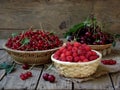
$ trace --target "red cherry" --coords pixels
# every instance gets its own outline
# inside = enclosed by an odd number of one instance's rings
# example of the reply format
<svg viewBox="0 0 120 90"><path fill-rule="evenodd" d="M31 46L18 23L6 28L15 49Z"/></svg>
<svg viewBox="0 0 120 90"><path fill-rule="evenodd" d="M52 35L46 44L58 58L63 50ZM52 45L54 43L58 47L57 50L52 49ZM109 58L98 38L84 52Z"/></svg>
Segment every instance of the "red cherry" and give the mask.
<svg viewBox="0 0 120 90"><path fill-rule="evenodd" d="M55 76L53 75L49 75L48 78L49 81L51 82L55 82Z"/></svg>
<svg viewBox="0 0 120 90"><path fill-rule="evenodd" d="M27 77L32 77L32 72L29 71L25 73L29 76Z"/></svg>
<svg viewBox="0 0 120 90"><path fill-rule="evenodd" d="M23 64L22 68L25 70L29 69L29 65L27 64Z"/></svg>
<svg viewBox="0 0 120 90"><path fill-rule="evenodd" d="M43 75L43 79L46 81L48 81L48 78L49 74L48 73L44 73Z"/></svg>

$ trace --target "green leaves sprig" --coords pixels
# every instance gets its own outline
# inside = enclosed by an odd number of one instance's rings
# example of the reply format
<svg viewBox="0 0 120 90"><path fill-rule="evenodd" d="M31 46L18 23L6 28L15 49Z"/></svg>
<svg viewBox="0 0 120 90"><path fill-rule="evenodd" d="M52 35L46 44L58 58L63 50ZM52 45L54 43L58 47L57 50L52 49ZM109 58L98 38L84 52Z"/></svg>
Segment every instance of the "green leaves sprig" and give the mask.
<svg viewBox="0 0 120 90"><path fill-rule="evenodd" d="M10 63L4 62L0 64L0 69L5 69L5 73L8 74L12 72L15 68L15 63Z"/></svg>

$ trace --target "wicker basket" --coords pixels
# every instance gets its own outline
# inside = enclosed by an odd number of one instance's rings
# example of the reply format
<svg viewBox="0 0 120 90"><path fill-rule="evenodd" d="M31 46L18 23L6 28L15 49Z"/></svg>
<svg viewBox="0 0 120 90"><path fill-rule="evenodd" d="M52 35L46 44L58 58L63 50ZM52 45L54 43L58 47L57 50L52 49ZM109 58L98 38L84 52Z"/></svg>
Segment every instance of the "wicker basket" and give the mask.
<svg viewBox="0 0 120 90"><path fill-rule="evenodd" d="M111 53L111 48L112 50L111 46L112 48L112 44L106 44L104 45L88 45L94 50L96 50L100 52L103 56L107 55Z"/></svg>
<svg viewBox="0 0 120 90"><path fill-rule="evenodd" d="M26 51L14 50L6 47L4 43L3 46L3 47L13 59L16 63L21 64L27 63L28 64L34 64L38 65L45 64L51 62L51 58L50 60L52 54L57 50L60 48L49 49L49 50L35 51Z"/></svg>
<svg viewBox="0 0 120 90"><path fill-rule="evenodd" d="M101 53L97 52L98 51L92 50L95 51L99 56L100 57L95 60L88 62L77 62L79 63L73 62L65 62L54 59L53 57L54 53L51 57L52 61L53 61L56 68L59 74L60 74L66 77L79 78L87 77L95 73L96 70L99 64L102 57Z"/></svg>

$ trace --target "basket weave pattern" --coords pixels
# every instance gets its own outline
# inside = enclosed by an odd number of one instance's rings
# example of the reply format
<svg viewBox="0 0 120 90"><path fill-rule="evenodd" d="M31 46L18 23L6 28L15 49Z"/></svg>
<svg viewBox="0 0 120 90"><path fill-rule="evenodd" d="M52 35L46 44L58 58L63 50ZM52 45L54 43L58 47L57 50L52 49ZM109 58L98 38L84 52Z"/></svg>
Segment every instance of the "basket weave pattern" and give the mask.
<svg viewBox="0 0 120 90"><path fill-rule="evenodd" d="M94 67L98 67L99 63L97 60L96 62L89 64L84 65L78 64L74 65L70 66L72 65L67 65L55 63L54 64L60 74L66 77L79 78L87 77L91 75L95 72L97 68Z"/></svg>
<svg viewBox="0 0 120 90"><path fill-rule="evenodd" d="M38 65L43 64L45 64L51 62L51 59L50 58L53 53L60 48L50 49L50 50L36 51L21 51L10 49L5 46L3 46L4 48L13 59L15 62L21 64L21 63L34 64Z"/></svg>
<svg viewBox="0 0 120 90"><path fill-rule="evenodd" d="M102 57L102 55L98 52L94 50L92 51L95 51L99 56L100 57L95 60L87 62L65 62L54 59L53 57L54 53L51 57L52 61L53 61L55 66L58 71L58 73L66 77L78 78L82 78L87 77L93 74L94 74L97 69L97 68L99 65L100 61Z"/></svg>
<svg viewBox="0 0 120 90"><path fill-rule="evenodd" d="M104 56L111 53L111 48L112 50L111 46L112 48L112 44L108 44L104 45L89 45L93 50L97 50L98 51Z"/></svg>

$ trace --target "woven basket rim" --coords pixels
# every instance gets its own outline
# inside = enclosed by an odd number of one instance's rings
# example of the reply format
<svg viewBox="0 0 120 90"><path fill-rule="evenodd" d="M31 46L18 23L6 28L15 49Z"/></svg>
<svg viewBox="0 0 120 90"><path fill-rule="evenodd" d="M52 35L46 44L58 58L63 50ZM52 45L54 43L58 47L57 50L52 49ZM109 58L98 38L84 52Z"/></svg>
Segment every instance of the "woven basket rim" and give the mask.
<svg viewBox="0 0 120 90"><path fill-rule="evenodd" d="M5 42L2 47L6 50L14 52L23 53L37 53L44 52L53 51L59 49L61 47L58 47L51 49L38 51L24 51L18 50L14 50L10 48L6 47Z"/></svg>
<svg viewBox="0 0 120 90"><path fill-rule="evenodd" d="M102 58L102 54L99 52L95 50L91 50L97 53L98 56L99 54L99 58L98 58L95 60L94 60L87 62L76 62L78 63L74 62L65 62L58 60L57 60L54 58L53 57L54 54L51 55L51 60L57 63L63 64L66 65L74 65L79 64L80 65L93 63L101 59Z"/></svg>
<svg viewBox="0 0 120 90"><path fill-rule="evenodd" d="M88 45L91 46L101 46L112 45L112 43L108 44L100 45Z"/></svg>

